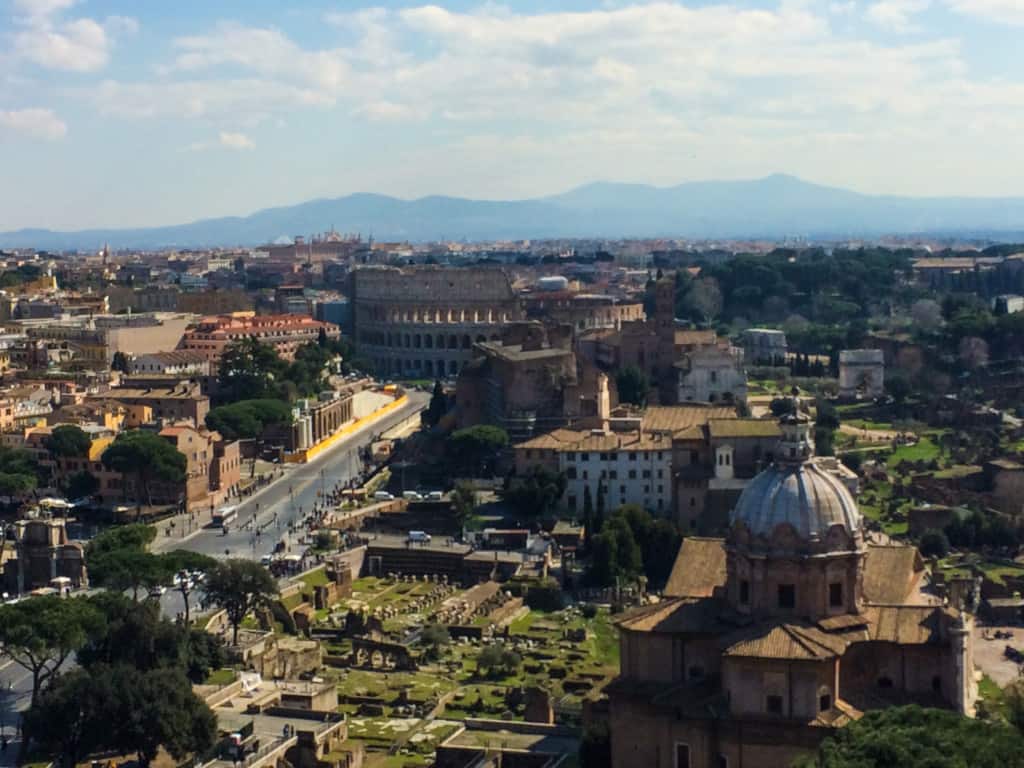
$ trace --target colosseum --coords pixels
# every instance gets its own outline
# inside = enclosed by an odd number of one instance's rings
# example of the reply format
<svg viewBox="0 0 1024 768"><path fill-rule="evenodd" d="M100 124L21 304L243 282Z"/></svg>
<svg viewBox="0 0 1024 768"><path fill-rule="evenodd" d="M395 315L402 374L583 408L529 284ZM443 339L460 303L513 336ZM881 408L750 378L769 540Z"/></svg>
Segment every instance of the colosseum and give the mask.
<svg viewBox="0 0 1024 768"><path fill-rule="evenodd" d="M372 361L378 374L408 377L437 377L455 375L472 357L472 345L478 341L497 340L503 324L522 319L523 311L508 275L500 268L456 268L433 266L411 267L358 267L352 274L355 337L359 355Z"/></svg>

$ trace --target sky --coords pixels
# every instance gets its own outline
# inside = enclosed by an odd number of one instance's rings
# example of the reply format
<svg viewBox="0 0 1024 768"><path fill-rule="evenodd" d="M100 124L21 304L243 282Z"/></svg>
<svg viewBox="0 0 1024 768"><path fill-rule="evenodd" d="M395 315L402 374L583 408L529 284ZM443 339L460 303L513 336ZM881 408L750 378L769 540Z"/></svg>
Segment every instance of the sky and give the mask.
<svg viewBox="0 0 1024 768"><path fill-rule="evenodd" d="M916 195L1024 196L1024 60L1018 43L1024 33L1024 0L706 0L645 2L525 0L514 2L306 2L270 0L0 0L0 229L126 227L177 223L358 192L377 192L409 199L434 193L493 200L548 196L596 180L672 185L691 180L755 178L778 172L862 192Z"/></svg>

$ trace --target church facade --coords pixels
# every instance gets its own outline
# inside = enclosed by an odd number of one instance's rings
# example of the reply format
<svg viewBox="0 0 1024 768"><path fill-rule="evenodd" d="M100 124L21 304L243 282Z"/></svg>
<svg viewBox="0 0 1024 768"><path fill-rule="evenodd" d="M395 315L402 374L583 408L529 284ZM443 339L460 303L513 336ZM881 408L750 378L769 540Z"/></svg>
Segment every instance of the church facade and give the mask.
<svg viewBox="0 0 1024 768"><path fill-rule="evenodd" d="M915 547L868 544L856 503L843 483L816 463L812 448L813 423L799 408L781 421L782 434L773 463L746 486L731 514L726 539L684 539L662 601L629 613L619 619L621 671L609 689L613 766L660 768L783 768L842 726L871 709L913 702L952 709L971 716L975 697L970 616L943 604L924 589L924 566Z"/></svg>

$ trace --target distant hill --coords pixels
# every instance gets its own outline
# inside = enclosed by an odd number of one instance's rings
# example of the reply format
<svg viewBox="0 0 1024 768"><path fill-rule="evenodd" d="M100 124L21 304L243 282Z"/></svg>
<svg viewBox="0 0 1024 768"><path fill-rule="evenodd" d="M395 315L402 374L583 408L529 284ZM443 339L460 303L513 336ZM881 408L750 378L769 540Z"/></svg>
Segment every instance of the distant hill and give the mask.
<svg viewBox="0 0 1024 768"><path fill-rule="evenodd" d="M382 240L478 240L565 237L614 237L773 238L792 236L835 238L911 234L1010 237L1024 233L1024 198L920 198L866 195L807 182L782 174L755 180L690 182L670 187L598 182L550 197L518 201L486 201L434 196L408 201L376 194L358 194L263 210L245 217L226 217L164 227L63 232L39 229L0 233L0 247L32 247L51 250L96 249L106 242L116 248L198 247L220 245L253 245L324 230L332 224L345 231L359 231Z"/></svg>

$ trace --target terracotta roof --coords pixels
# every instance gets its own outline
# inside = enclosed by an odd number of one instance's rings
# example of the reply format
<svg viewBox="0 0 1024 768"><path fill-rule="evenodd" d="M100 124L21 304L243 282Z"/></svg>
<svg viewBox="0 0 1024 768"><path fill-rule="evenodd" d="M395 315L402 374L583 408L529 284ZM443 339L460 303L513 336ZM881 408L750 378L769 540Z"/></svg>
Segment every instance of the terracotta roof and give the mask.
<svg viewBox="0 0 1024 768"><path fill-rule="evenodd" d="M697 440L701 441L705 440L704 425L694 425L678 431L673 434L673 438L676 440Z"/></svg>
<svg viewBox="0 0 1024 768"><path fill-rule="evenodd" d="M717 588L724 586L726 579L726 557L723 539L688 537L683 540L664 591L665 595L671 597L712 597Z"/></svg>
<svg viewBox="0 0 1024 768"><path fill-rule="evenodd" d="M813 626L797 624L759 624L752 627L743 629L726 639L727 646L723 652L724 656L798 660L823 660L843 655L849 643L841 637L827 633Z"/></svg>
<svg viewBox="0 0 1024 768"><path fill-rule="evenodd" d="M621 629L642 632L667 633L717 633L722 631L723 627L719 621L725 607L720 600L713 599L671 598L652 605L642 607L625 614L615 622Z"/></svg>
<svg viewBox="0 0 1024 768"><path fill-rule="evenodd" d="M674 433L696 425L704 425L712 419L726 419L735 418L734 408L693 405L679 406L649 406L643 413L643 419L644 429L650 431Z"/></svg>
<svg viewBox="0 0 1024 768"><path fill-rule="evenodd" d="M712 345L716 343L718 339L716 331L712 330L676 330L674 333L674 341L676 345L687 346L708 345Z"/></svg>
<svg viewBox="0 0 1024 768"><path fill-rule="evenodd" d="M671 439L666 435L638 434L634 432L611 432L600 434L595 434L589 431L560 429L517 444L515 448L536 449L545 449L563 451L583 451L596 452L626 450L671 450Z"/></svg>
<svg viewBox="0 0 1024 768"><path fill-rule="evenodd" d="M758 437L781 437L781 429L778 422L774 419L732 418L734 419L713 419L708 422L709 433L711 438Z"/></svg>
<svg viewBox="0 0 1024 768"><path fill-rule="evenodd" d="M880 604L897 604L905 602L923 570L923 564L917 549L911 546L891 546L869 545L865 560L863 588L865 597L869 603Z"/></svg>
<svg viewBox="0 0 1024 768"><path fill-rule="evenodd" d="M953 618L946 610L935 606L884 606L869 608L866 612L870 620L869 631L869 638L874 641L904 644L923 644L936 643L942 640L941 626L944 613L947 617Z"/></svg>

